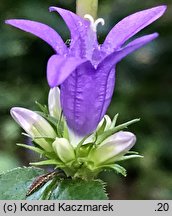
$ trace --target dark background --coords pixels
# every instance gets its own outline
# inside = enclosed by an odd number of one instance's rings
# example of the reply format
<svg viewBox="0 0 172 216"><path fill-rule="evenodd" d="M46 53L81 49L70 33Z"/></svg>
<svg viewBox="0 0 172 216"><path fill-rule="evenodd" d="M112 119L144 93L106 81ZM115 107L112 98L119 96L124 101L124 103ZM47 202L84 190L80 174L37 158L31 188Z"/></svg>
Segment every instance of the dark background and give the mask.
<svg viewBox="0 0 172 216"><path fill-rule="evenodd" d="M137 0L99 0L99 17L105 18L106 24L103 28L99 26L99 40L101 44L109 30L122 18L137 11L162 4L167 4L168 9L164 16L147 28L142 31L139 35L156 32L160 32L160 37L153 42L136 52L132 54L119 63L117 67L117 77L115 90L112 102L107 113L112 117L117 113L121 114L118 122L126 121L134 118L140 117L142 121L128 128L137 135L137 142L134 149L144 155L144 159L135 159L121 163L128 169L128 176L125 178L109 172L101 173L101 177L108 182L108 191L111 199L172 199L172 134L171 130L172 114L172 35L172 0L147 0L141 1ZM43 1L39 0L1 0L0 3L0 172L19 166L26 165L36 156L31 153L23 149L18 148L15 144L17 142L28 142L21 134L21 128L14 122L9 113L10 108L14 106L21 106L32 109L36 108L34 101L37 100L43 103L47 103L47 96L49 88L46 79L46 66L48 58L53 54L53 50L45 43L39 39L29 34L8 26L4 24L4 20L10 18L24 18L39 21L47 24L55 28L62 36L66 41L69 37L69 33L64 23L57 14L48 12L48 7L54 5L75 11L75 0L47 0Z"/></svg>

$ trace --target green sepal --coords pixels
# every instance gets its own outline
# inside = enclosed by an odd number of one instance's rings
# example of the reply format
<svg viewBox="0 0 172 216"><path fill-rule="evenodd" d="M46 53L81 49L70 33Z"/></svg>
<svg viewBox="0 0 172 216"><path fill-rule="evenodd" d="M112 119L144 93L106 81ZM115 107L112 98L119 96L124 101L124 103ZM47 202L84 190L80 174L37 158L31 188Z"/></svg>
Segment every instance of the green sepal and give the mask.
<svg viewBox="0 0 172 216"><path fill-rule="evenodd" d="M63 138L64 130L64 122L60 120L59 120L56 127L56 130L58 137Z"/></svg>
<svg viewBox="0 0 172 216"><path fill-rule="evenodd" d="M81 146L78 150L78 157L87 157L94 144L95 143L88 143L86 144Z"/></svg>
<svg viewBox="0 0 172 216"><path fill-rule="evenodd" d="M119 114L117 113L114 117L111 124L110 129L114 128L116 125L116 124Z"/></svg>
<svg viewBox="0 0 172 216"><path fill-rule="evenodd" d="M129 155L123 156L116 160L114 161L122 161L135 158L142 158L145 156L139 155L135 155L137 154L133 155Z"/></svg>
<svg viewBox="0 0 172 216"><path fill-rule="evenodd" d="M46 105L43 105L41 104L37 101L35 101L35 103L44 114L48 114L48 109Z"/></svg>
<svg viewBox="0 0 172 216"><path fill-rule="evenodd" d="M28 138L32 139L32 138L29 134L22 132L23 133L20 133Z"/></svg>
<svg viewBox="0 0 172 216"><path fill-rule="evenodd" d="M56 160L50 159L51 160L47 160L36 162L32 162L28 164L35 166L49 165L56 165L60 163Z"/></svg>
<svg viewBox="0 0 172 216"><path fill-rule="evenodd" d="M101 126L96 132L98 136L104 132L107 122L106 118L103 118L103 122Z"/></svg>
<svg viewBox="0 0 172 216"><path fill-rule="evenodd" d="M44 113L45 112L36 111L36 113L40 115L49 122L54 129L56 128L58 121L57 119L53 117L48 114Z"/></svg>
<svg viewBox="0 0 172 216"><path fill-rule="evenodd" d="M40 148L32 146L19 143L16 144L16 145L30 150L33 151L34 151L42 155L46 152L45 151L40 149Z"/></svg>
<svg viewBox="0 0 172 216"><path fill-rule="evenodd" d="M98 137L96 143L98 145L102 143L105 139L117 132L126 128L130 125L139 121L141 120L139 119L136 119L129 121L125 123L119 125L114 128L110 129L106 131L102 134L99 136Z"/></svg>
<svg viewBox="0 0 172 216"><path fill-rule="evenodd" d="M89 134L83 138L79 143L77 146L75 152L76 150L76 158L78 156L78 152L82 145L83 145L87 138L89 138L91 134Z"/></svg>
<svg viewBox="0 0 172 216"><path fill-rule="evenodd" d="M113 171L114 170L119 174L123 175L125 178L127 176L127 172L126 169L118 164L114 164L110 167Z"/></svg>
<svg viewBox="0 0 172 216"><path fill-rule="evenodd" d="M64 120L64 125L63 138L67 139L68 141L69 139L69 134L67 124Z"/></svg>
<svg viewBox="0 0 172 216"><path fill-rule="evenodd" d="M127 154L133 154L138 155L139 153L135 151L128 151Z"/></svg>

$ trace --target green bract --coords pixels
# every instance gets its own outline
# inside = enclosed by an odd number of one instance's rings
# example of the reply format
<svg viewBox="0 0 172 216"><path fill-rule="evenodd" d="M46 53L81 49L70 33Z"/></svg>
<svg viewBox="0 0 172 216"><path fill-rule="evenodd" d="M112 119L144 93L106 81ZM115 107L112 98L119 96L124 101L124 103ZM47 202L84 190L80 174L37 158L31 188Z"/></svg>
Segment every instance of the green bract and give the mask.
<svg viewBox="0 0 172 216"><path fill-rule="evenodd" d="M94 132L84 137L78 136L68 127L61 110L60 99L60 90L56 87L50 90L48 100L48 109L37 102L37 103L41 111L37 112L34 112L24 108L15 107L11 109L12 116L27 133L26 135L32 139L33 145L18 144L18 145L34 151L42 156L43 160L33 163L29 163L32 165L54 165L54 168L60 168L65 172L66 176L74 178L78 177L84 179L92 179L96 177L98 173L106 169L113 169L125 176L127 171L124 168L117 164L118 161L124 160L136 157L141 157L138 153L129 151L136 142L136 138L134 134L129 132L123 131L129 125L140 120L138 118L120 125L116 125L118 113L111 122L110 116L105 115Z"/></svg>

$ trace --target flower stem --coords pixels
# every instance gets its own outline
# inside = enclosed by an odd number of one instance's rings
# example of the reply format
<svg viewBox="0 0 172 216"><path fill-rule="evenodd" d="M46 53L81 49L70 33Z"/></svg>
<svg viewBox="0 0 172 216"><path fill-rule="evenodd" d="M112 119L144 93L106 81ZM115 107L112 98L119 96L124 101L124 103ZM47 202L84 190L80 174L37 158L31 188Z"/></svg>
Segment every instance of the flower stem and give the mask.
<svg viewBox="0 0 172 216"><path fill-rule="evenodd" d="M85 14L89 14L95 19L97 18L98 2L98 0L76 0L76 14L82 17L84 17Z"/></svg>

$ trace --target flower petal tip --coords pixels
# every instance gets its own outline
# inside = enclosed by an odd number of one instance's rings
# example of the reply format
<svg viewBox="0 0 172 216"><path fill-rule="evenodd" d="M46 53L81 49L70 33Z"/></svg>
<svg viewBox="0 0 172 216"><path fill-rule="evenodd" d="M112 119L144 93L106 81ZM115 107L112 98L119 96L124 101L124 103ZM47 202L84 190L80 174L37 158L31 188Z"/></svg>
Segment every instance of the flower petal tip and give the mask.
<svg viewBox="0 0 172 216"><path fill-rule="evenodd" d="M11 25L13 20L14 19L9 19L4 21L5 23L6 24Z"/></svg>
<svg viewBox="0 0 172 216"><path fill-rule="evenodd" d="M159 17L160 17L164 14L167 9L167 5L159 5L161 6L157 6L153 8L151 8L155 10L155 12L159 12Z"/></svg>
<svg viewBox="0 0 172 216"><path fill-rule="evenodd" d="M54 10L54 6L50 6L49 8L49 12L55 11Z"/></svg>
<svg viewBox="0 0 172 216"><path fill-rule="evenodd" d="M14 107L10 109L10 113L13 118L15 114L17 114L19 109L21 108L18 107Z"/></svg>
<svg viewBox="0 0 172 216"><path fill-rule="evenodd" d="M152 40L156 39L159 35L160 34L156 32L151 34L150 35L150 40Z"/></svg>
<svg viewBox="0 0 172 216"><path fill-rule="evenodd" d="M167 9L167 5L163 4L165 5L158 6L157 9L159 6L159 8L162 12L163 14Z"/></svg>

